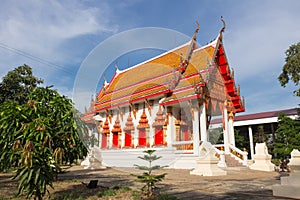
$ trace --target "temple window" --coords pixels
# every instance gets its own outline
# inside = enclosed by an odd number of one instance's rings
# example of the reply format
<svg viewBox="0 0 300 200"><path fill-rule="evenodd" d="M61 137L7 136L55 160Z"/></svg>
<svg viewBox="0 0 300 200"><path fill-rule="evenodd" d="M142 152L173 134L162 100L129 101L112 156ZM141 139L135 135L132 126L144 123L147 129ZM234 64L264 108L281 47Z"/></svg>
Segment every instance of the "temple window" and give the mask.
<svg viewBox="0 0 300 200"><path fill-rule="evenodd" d="M131 116L131 114L130 112L126 122L124 130L125 134L125 145L124 143L125 148L133 147L134 146L133 143L133 137L134 127L133 120Z"/></svg>
<svg viewBox="0 0 300 200"><path fill-rule="evenodd" d="M188 120L188 118L184 110L180 110L176 121L175 122L175 141L173 146L177 148L177 150L192 150L193 148L192 142L193 138L192 133L192 120Z"/></svg>
<svg viewBox="0 0 300 200"><path fill-rule="evenodd" d="M156 115L155 121L152 125L155 131L154 140L154 146L157 146L166 145L165 132L165 127L164 127L166 122L165 117L163 114L162 109L160 106L159 109Z"/></svg>
<svg viewBox="0 0 300 200"><path fill-rule="evenodd" d="M139 125L137 126L138 132L138 146L141 147L148 147L150 146L149 141L149 126L147 117L145 111L145 109L143 109L143 114L142 112L141 119L139 121Z"/></svg>

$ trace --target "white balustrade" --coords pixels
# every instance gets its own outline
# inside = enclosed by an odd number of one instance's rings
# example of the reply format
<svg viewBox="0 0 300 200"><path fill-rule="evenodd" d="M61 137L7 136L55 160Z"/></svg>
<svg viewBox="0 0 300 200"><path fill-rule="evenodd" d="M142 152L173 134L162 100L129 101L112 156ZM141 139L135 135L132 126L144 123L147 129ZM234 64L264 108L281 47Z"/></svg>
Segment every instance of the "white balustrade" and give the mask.
<svg viewBox="0 0 300 200"><path fill-rule="evenodd" d="M248 166L248 152L241 151L241 150L232 145L229 145L230 151L232 155L233 155L240 160L241 160L244 166ZM237 155L236 154L237 154L241 155L241 157ZM236 153L235 155L233 152L237 152Z"/></svg>

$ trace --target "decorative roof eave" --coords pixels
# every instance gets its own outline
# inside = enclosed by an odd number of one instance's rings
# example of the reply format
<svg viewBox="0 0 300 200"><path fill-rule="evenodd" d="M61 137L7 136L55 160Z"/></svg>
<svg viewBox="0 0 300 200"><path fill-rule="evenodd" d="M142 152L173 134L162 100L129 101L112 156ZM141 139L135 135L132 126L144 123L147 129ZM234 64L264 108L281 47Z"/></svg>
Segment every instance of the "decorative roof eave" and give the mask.
<svg viewBox="0 0 300 200"><path fill-rule="evenodd" d="M235 83L233 75L229 67L228 60L224 49L224 45L222 40L223 38L223 34L225 30L226 26L226 24L222 16L221 19L222 23L223 21L223 27L222 27L218 36L214 42L216 46L215 47L215 51L212 58L212 62L216 63L219 67L218 66L221 75L222 75L229 98L228 100L233 101L235 97L239 99L238 103L235 103L234 110L235 113L240 112L244 112L245 108L242 102L240 96L239 92L237 91L235 87Z"/></svg>

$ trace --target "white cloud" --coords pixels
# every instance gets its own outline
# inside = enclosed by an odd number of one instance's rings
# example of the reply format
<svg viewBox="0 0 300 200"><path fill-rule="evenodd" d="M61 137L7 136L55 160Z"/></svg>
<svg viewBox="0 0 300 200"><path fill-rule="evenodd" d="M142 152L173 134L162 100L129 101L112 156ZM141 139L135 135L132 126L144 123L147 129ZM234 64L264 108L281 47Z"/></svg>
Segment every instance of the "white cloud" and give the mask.
<svg viewBox="0 0 300 200"><path fill-rule="evenodd" d="M1 2L0 13L0 43L18 50L23 51L19 53L25 52L53 63L64 63L66 57L71 57L72 54L76 56L76 49L66 51L64 45L67 41L77 37L90 34L100 34L104 32L112 33L117 31L117 26L109 24L110 10L108 4L99 4L98 7L88 7L83 5L81 1L41 1L29 0L27 1L7 1ZM14 55L18 58L16 50L14 53L8 52L10 50L2 46L0 50L0 56L5 59L1 61L1 66L12 66L14 60L26 60L24 59L14 59ZM67 51L69 55L65 55ZM17 65L23 64L22 62Z"/></svg>
<svg viewBox="0 0 300 200"><path fill-rule="evenodd" d="M105 3L98 3L94 6L82 1L60 1L56 0L46 1L26 0L28 1L1 1L0 14L0 78L7 74L7 72L23 64L27 64L33 68L34 75L45 80L45 85L54 85L54 89L57 89L60 93L72 98L72 88L75 74L84 56L82 53L89 44L86 40L81 39L93 35L101 36L103 34L110 34L114 33L118 30L118 26L112 23L110 19L113 14L109 5Z"/></svg>

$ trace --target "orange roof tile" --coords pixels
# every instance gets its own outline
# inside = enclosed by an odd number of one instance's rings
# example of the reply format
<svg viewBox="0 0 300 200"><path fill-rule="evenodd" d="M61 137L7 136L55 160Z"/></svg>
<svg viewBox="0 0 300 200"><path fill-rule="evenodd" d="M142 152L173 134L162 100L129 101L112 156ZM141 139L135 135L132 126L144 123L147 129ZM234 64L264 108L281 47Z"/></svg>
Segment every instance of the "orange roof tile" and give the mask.
<svg viewBox="0 0 300 200"><path fill-rule="evenodd" d="M161 92L167 92L168 88L168 81L171 81L173 75L172 71L177 69L180 65L180 55L185 56L186 52L188 51L189 43L188 43L172 51L163 54L155 58L118 73L115 76L106 88L104 93L102 89L98 95L98 103L96 105L96 110L112 107L127 102L154 94L158 94ZM188 76L197 73L201 70L205 69L207 65L207 60L211 60L214 53L214 46L208 44L206 47L195 50L188 66L183 76ZM184 87L187 85L193 85L194 81L199 81L199 76L192 79L190 78L185 79L178 84L176 88Z"/></svg>

